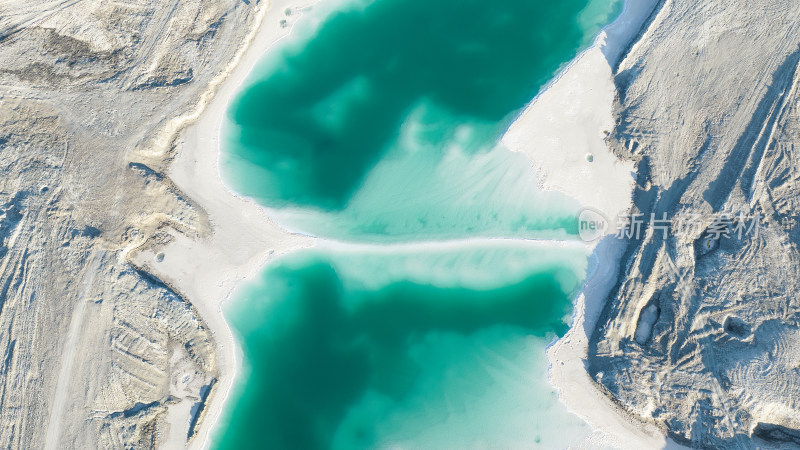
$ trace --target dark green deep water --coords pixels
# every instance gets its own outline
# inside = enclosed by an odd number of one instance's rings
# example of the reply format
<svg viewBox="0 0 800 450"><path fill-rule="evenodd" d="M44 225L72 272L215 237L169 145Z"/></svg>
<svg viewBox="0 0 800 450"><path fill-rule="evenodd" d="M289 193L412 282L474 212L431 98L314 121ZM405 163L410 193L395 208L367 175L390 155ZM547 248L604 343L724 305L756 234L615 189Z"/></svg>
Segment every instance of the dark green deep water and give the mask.
<svg viewBox="0 0 800 450"><path fill-rule="evenodd" d="M514 118L561 66L571 59L617 11L619 1L585 1L497 0L493 2L433 0L377 0L347 3L316 27L298 25L297 37L262 62L230 109L223 169L228 184L263 203L282 224L322 237L379 244L482 237L565 237L573 234L578 205L559 194L539 192L528 160L497 143ZM398 447L405 448L460 448L477 446L568 445L587 432L587 426L565 412L545 382L547 342L566 329L571 298L584 276L586 255L579 251L523 243L514 246L486 243L434 249L420 247L306 251L285 257L267 267L260 279L241 289L226 314L243 346L246 365L214 441L217 449L260 448L289 449Z"/></svg>

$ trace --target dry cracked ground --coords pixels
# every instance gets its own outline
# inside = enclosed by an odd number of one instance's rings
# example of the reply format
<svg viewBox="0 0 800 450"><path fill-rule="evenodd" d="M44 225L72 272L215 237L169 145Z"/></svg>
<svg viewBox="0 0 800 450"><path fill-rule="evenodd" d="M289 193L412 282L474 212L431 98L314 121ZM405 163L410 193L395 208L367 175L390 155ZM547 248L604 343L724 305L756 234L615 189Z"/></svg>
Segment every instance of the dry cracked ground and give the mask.
<svg viewBox="0 0 800 450"><path fill-rule="evenodd" d="M157 245L169 227L194 236L210 232L206 217L162 175L170 156L170 149L155 148L151 138L164 128L166 120L190 112L204 91L244 43L256 17L256 2L225 0L133 0L119 3L97 0L11 0L0 3L0 448L151 448L165 442L186 443L202 418L204 403L212 393L217 372L213 337L190 303L173 289L128 262L129 256L147 246Z"/></svg>
<svg viewBox="0 0 800 450"><path fill-rule="evenodd" d="M619 157L636 161L639 173L631 212L670 218L675 233L649 232L628 242L618 280L591 340L587 366L594 379L624 409L643 420L659 424L675 441L698 448L796 447L800 445L800 219L797 208L800 203L800 2L763 0L698 1L694 0L665 0L617 69L615 79L619 91L616 129L608 141ZM680 219L700 216L703 227L680 227Z"/></svg>

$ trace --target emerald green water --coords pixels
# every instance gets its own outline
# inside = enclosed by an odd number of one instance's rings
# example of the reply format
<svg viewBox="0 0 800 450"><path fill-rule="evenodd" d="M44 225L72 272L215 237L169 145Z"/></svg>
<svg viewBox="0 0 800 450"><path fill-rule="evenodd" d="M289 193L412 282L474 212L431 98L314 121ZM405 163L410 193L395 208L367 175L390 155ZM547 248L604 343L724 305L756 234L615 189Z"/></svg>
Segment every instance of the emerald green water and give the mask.
<svg viewBox="0 0 800 450"><path fill-rule="evenodd" d="M574 239L579 205L561 194L539 191L530 159L505 148L499 140L518 113L554 74L619 10L619 0L500 0L490 3L467 0L357 0L307 13L312 20L301 20L290 39L260 63L229 110L221 168L227 184L267 206L272 218L288 228L342 243L321 242L321 248L291 254L270 263L259 278L240 288L225 312L243 348L244 366L212 444L219 449L501 448L562 447L578 444L592 430L565 410L546 381L546 345L567 329L572 297L583 281L587 257L584 247L531 242L527 239Z"/></svg>
<svg viewBox="0 0 800 450"><path fill-rule="evenodd" d="M380 0L352 2L316 27L314 20L296 30L298 36L262 62L232 105L226 127L227 143L222 168L231 187L274 209L273 217L288 227L319 236L378 241L490 236L563 238L576 233L574 217L580 205L557 193L541 193L537 188L529 160L504 148L498 141L519 112L560 67L576 55L614 11L611 0L587 1L498 0L490 4L475 0Z"/></svg>
<svg viewBox="0 0 800 450"><path fill-rule="evenodd" d="M587 256L583 247L551 248L531 243L483 243L451 248L341 251L325 250L298 252L279 261L240 294L249 301L237 301L228 312L233 326L243 337L249 381L238 388L236 403L219 448L368 448L398 445L404 448L465 448L483 442L516 446L537 441L543 445L569 445L588 433L588 427L566 413L544 380L544 343L564 330L571 296L580 284Z"/></svg>

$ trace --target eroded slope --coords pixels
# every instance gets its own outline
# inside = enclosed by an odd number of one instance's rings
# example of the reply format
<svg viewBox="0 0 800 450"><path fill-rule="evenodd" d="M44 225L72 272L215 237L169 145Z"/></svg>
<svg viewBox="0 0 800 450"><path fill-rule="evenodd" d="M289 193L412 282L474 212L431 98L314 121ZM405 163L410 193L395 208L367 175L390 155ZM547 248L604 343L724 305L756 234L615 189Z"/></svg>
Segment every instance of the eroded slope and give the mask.
<svg viewBox="0 0 800 450"><path fill-rule="evenodd" d="M146 246L158 245L167 226L195 236L210 232L206 218L161 174L169 158L169 148L155 148L150 140L169 119L187 113L244 42L256 16L256 3L220 0L106 2L98 0L14 1L0 5L0 303L0 446L7 448L149 448L161 443L184 444L202 416L203 406L213 388L217 371L213 337L192 306L170 287L128 263L128 255Z"/></svg>
<svg viewBox="0 0 800 450"><path fill-rule="evenodd" d="M593 335L589 353L589 371L629 412L662 425L674 438L697 447L716 448L762 444L800 445L800 302L798 295L800 274L799 231L795 206L800 196L800 119L798 82L800 55L800 4L788 1L712 1L667 0L619 67L615 78L619 88L618 125L609 142L620 157L636 160L639 171L632 213L641 213L645 223L666 214L671 223L668 235L645 224L641 238L630 240L622 263L621 282L613 293Z"/></svg>

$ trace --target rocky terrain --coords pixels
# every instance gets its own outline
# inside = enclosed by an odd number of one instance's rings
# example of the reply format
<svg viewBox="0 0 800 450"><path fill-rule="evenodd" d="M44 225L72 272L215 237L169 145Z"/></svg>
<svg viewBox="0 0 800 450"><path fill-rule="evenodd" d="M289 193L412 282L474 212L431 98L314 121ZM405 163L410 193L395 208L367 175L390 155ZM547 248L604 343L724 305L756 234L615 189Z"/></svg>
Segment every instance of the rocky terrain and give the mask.
<svg viewBox="0 0 800 450"><path fill-rule="evenodd" d="M618 87L617 126L608 139L618 157L635 161L639 170L632 213L641 213L645 224L641 238L629 238L617 284L592 336L587 366L591 375L621 407L645 421L656 423L678 442L698 448L796 447L800 445L800 227L796 206L800 197L800 92L798 86L800 55L800 2L771 0L725 1L664 0L616 70L615 80ZM650 220L652 213L656 219L668 218L669 234Z"/></svg>
<svg viewBox="0 0 800 450"><path fill-rule="evenodd" d="M151 448L162 444L185 445L203 417L204 404L213 393L217 372L214 337L185 297L129 260L138 252L165 243L168 228L196 237L211 232L207 217L177 190L162 173L170 159L171 119L194 112L202 95L244 42L257 16L258 2L227 0L134 0L120 3L97 0L13 0L0 3L0 292L0 448Z"/></svg>

